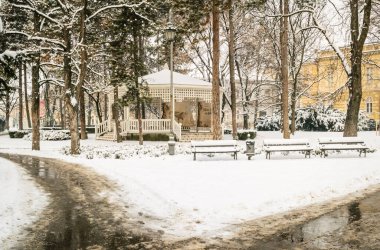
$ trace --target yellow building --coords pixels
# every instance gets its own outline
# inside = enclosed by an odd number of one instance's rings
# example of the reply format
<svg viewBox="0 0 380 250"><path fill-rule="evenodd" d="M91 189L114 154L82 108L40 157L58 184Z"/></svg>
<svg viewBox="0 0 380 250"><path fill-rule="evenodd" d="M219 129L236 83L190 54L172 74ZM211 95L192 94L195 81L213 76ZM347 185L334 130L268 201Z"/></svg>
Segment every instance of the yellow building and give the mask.
<svg viewBox="0 0 380 250"><path fill-rule="evenodd" d="M302 107L312 106L319 103L326 105L330 105L344 112L347 110L348 98L348 89L344 86L347 82L347 75L344 70L341 62L336 55L334 51L330 50L325 50L317 53L315 60L305 63L301 70L302 78L302 85L300 90L306 90L304 96L300 99L299 106ZM363 51L362 72L362 88L363 92L361 106L361 110L366 112L369 118L380 121L380 43L375 44L366 44ZM349 62L349 47L341 48Z"/></svg>

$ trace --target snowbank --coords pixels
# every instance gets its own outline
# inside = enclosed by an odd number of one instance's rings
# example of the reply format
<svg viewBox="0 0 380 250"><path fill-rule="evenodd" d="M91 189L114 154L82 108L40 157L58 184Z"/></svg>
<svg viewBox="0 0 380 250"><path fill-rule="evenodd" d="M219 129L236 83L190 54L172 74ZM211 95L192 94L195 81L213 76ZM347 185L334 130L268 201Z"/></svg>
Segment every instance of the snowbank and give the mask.
<svg viewBox="0 0 380 250"><path fill-rule="evenodd" d="M0 229L0 241L1 249L8 249L13 245L23 228L31 225L37 219L39 214L48 203L48 197L28 176L23 169L11 162L0 157Z"/></svg>

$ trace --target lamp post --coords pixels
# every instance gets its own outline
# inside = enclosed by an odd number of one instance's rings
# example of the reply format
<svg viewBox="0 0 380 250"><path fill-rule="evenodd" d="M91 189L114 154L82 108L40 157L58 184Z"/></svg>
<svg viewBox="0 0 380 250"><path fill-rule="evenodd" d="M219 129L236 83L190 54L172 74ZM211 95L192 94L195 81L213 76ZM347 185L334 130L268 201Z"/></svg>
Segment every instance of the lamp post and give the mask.
<svg viewBox="0 0 380 250"><path fill-rule="evenodd" d="M172 22L172 12L170 9L169 14L169 21L165 30L164 34L167 41L170 41L170 101L172 105L171 124L171 132L174 136L174 129L175 109L174 91L173 76L173 47L176 30L175 27Z"/></svg>

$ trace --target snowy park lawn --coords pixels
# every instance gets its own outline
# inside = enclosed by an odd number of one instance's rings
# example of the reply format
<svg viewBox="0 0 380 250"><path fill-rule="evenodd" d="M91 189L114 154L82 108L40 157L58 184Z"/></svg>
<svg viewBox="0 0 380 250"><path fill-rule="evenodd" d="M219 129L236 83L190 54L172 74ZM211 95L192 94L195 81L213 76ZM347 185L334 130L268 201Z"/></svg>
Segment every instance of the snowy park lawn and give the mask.
<svg viewBox="0 0 380 250"><path fill-rule="evenodd" d="M118 183L119 189L112 200L128 206L129 216L138 216L142 214L150 217L145 223L146 227L165 231L167 235L182 237L219 235L226 233L225 228L234 225L265 216L285 211L314 203L327 201L380 183L380 136L375 136L375 132L363 132L358 135L363 137L369 146L377 151L361 158L357 152L331 153L327 159L312 155L310 160L298 153L292 153L288 155L274 154L271 160L266 160L264 154L257 155L249 162L244 154L239 154L237 162L229 155L219 154L213 157L199 155L197 162L193 160L192 155L183 153L173 156L156 154L151 152L122 160L118 159L89 159L84 155L73 157L60 153L61 147L69 145L69 141L56 142L42 141L41 152L31 152L30 142L20 139L10 139L5 136L0 136L0 151L22 154L30 154L61 159L88 167ZM308 138L314 146L318 137L341 137L342 133L298 132L294 138ZM104 149L119 147L113 142L96 141L92 138L81 143L90 148L100 147ZM258 132L255 145L260 149L264 138L281 138L280 132ZM163 142L146 142L145 144L153 150L155 145L167 145ZM123 142L121 147L125 147L138 142ZM189 143L180 143L183 148L188 147ZM244 142L239 142L244 147Z"/></svg>

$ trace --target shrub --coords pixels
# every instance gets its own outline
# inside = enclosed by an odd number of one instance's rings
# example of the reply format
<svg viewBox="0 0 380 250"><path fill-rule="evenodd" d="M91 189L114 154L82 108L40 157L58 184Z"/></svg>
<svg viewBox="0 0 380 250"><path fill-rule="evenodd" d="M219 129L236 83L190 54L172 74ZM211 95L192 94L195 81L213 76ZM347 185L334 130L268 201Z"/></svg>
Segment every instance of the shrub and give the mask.
<svg viewBox="0 0 380 250"><path fill-rule="evenodd" d="M68 140L71 138L68 130L40 130L40 139L43 141L53 141ZM29 133L28 135L23 138L26 140L32 140L32 133Z"/></svg>
<svg viewBox="0 0 380 250"><path fill-rule="evenodd" d="M146 141L169 141L169 135L165 134L144 134L143 136L143 140ZM137 140L139 139L139 135L137 134L129 134L124 138L127 140Z"/></svg>
<svg viewBox="0 0 380 250"><path fill-rule="evenodd" d="M22 138L29 133L31 132L27 130L18 130L16 131L9 131L9 134L10 138Z"/></svg>
<svg viewBox="0 0 380 250"><path fill-rule="evenodd" d="M247 140L249 137L249 139L253 139L255 138L257 133L256 130L241 130L237 131L238 140Z"/></svg>
<svg viewBox="0 0 380 250"><path fill-rule="evenodd" d="M311 107L299 109L296 110L296 129L303 131L325 131L340 132L344 130L345 118L345 113L330 107L319 106L315 107ZM259 118L256 125L256 129L260 131L275 131L280 130L281 126L281 112L276 112L271 116L267 116ZM358 130L361 131L366 130L370 130L373 126L373 125L364 112L360 111L359 113ZM289 125L291 122L289 120Z"/></svg>

